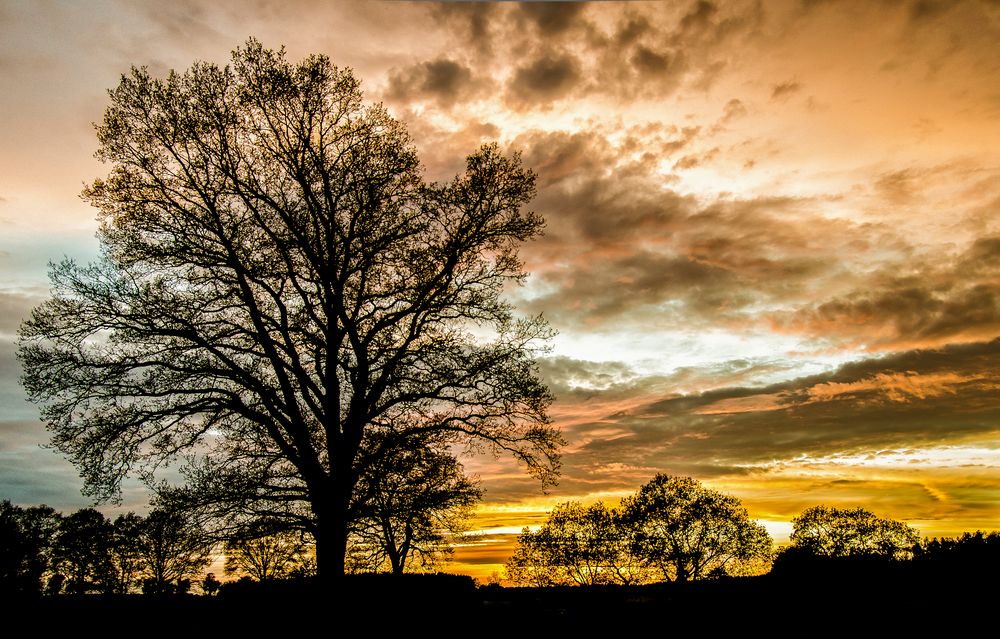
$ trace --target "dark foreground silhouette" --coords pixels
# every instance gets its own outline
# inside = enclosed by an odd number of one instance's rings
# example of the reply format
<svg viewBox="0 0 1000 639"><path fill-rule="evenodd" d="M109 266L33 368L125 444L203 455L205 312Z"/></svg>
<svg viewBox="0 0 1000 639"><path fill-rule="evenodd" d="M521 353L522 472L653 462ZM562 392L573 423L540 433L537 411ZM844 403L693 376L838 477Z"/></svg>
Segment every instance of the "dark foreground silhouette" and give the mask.
<svg viewBox="0 0 1000 639"><path fill-rule="evenodd" d="M195 632L238 633L272 631L327 636L381 634L386 630L448 636L459 633L470 636L528 635L605 627L633 630L650 626L665 636L680 632L716 633L755 629L778 634L845 634L867 636L874 632L926 632L929 628L962 629L995 622L999 562L980 556L968 561L895 562L871 559L812 559L788 562L769 575L653 585L531 588L476 587L472 578L452 575L364 575L348 577L338 585L325 587L311 580L227 584L217 596L59 596L7 601L17 618L35 618L42 628L111 627L161 635Z"/></svg>

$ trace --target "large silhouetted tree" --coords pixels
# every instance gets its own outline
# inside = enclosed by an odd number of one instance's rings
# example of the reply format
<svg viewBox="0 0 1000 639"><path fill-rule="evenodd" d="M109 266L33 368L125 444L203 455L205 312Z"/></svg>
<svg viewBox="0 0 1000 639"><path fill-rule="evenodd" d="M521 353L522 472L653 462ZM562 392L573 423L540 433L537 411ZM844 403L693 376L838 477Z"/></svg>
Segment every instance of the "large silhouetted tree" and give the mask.
<svg viewBox="0 0 1000 639"><path fill-rule="evenodd" d="M373 459L359 455L372 436L431 433L511 454L545 481L554 477L560 440L546 413L552 397L535 372L534 349L551 333L542 319L518 319L500 293L524 277L517 246L541 232L543 220L521 210L534 194L534 174L488 145L468 157L465 172L447 184L424 183L417 154L403 127L380 106L364 106L357 78L318 55L296 64L250 40L225 68L204 62L161 80L135 68L110 93L110 104L98 129L99 159L110 165L110 175L87 186L83 196L100 211L101 259L86 267L67 260L51 269L53 294L21 327L19 350L28 397L40 404L54 444L78 466L88 495L112 499L129 471L146 476L187 451L199 457L187 467L189 504L214 509L214 514L282 521L314 535L320 574L342 575L349 528L363 510L355 489Z"/></svg>
<svg viewBox="0 0 1000 639"><path fill-rule="evenodd" d="M649 575L631 549L632 530L624 525L619 512L600 502L587 506L573 501L558 506L551 511L546 522L536 532L525 528L519 537L515 552L506 563L505 568L508 578L517 583L528 585L591 585L617 583L626 585L645 581Z"/></svg>
<svg viewBox="0 0 1000 639"><path fill-rule="evenodd" d="M791 547L797 551L820 557L845 557L874 556L893 559L909 558L920 541L919 533L915 529L900 521L879 517L864 508L843 509L825 506L816 506L808 509L792 520L793 531L790 537Z"/></svg>
<svg viewBox="0 0 1000 639"><path fill-rule="evenodd" d="M737 498L706 488L694 479L660 474L641 487L636 494L622 501L623 517L635 534L634 552L649 566L655 568L664 580L682 581L716 575L726 575L750 563L770 559L772 540L764 528L752 520Z"/></svg>

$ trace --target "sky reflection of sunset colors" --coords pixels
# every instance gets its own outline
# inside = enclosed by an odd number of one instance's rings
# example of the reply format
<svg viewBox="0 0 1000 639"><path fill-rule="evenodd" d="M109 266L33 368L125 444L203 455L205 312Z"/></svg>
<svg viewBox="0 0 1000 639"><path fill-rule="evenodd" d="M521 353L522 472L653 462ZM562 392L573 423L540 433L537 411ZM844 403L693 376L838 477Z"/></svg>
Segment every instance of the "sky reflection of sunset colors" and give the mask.
<svg viewBox="0 0 1000 639"><path fill-rule="evenodd" d="M47 294L45 262L65 254L85 260L97 254L95 213L77 197L83 183L106 172L92 157L106 92L132 63L161 74L199 59L221 62L251 34L268 47L286 46L292 60L319 51L361 76L367 93L407 123L432 180L451 176L479 143L497 139L537 172L539 192L532 207L547 219L547 234L521 252L532 277L512 297L525 313L543 313L560 333L540 369L558 399L551 412L567 439L561 483L547 495L513 463L475 457L466 467L480 476L487 495L478 523L485 536L459 550L454 569L482 576L498 569L518 528L542 522L546 509L566 499L617 500L660 472L689 475L738 496L778 536L787 535L789 519L814 504L863 507L910 522L927 535L1000 528L1000 341L1000 30L1000 3L985 1L604 2L591 4L258 2L172 2L4 3L0 8L0 113L0 429L0 495L22 503L46 502L63 510L85 505L74 469L38 445L48 438L18 385L12 341L19 321ZM124 507L141 507L146 493L131 487Z"/></svg>

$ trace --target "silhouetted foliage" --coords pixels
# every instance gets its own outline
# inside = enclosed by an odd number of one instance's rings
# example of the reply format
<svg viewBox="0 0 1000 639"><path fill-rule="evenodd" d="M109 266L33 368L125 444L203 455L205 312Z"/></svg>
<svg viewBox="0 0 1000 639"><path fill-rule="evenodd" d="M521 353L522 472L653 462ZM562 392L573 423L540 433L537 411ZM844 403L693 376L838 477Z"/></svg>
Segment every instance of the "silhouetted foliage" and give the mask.
<svg viewBox="0 0 1000 639"><path fill-rule="evenodd" d="M47 580L45 588L45 594L50 595L57 595L61 594L65 583L65 576L59 573L52 573Z"/></svg>
<svg viewBox="0 0 1000 639"><path fill-rule="evenodd" d="M350 560L354 571L379 571L386 566L397 575L416 564L425 570L450 555L452 538L467 529L467 521L472 507L480 498L481 490L463 474L461 464L447 451L436 449L427 442L401 444L379 441L373 453L369 473L358 483L359 501L364 506L351 531Z"/></svg>
<svg viewBox="0 0 1000 639"><path fill-rule="evenodd" d="M301 571L310 560L310 547L300 531L274 531L265 524L260 524L225 542L224 550L226 558L224 568L226 575L245 574L259 581L285 577L297 571Z"/></svg>
<svg viewBox="0 0 1000 639"><path fill-rule="evenodd" d="M138 551L141 557L145 577L142 582L142 591L146 594L174 594L183 581L187 579L190 588L189 577L200 574L201 570L209 564L214 543L199 525L180 512L156 509L150 512L145 519L138 541Z"/></svg>
<svg viewBox="0 0 1000 639"><path fill-rule="evenodd" d="M745 572L748 565L765 563L770 558L772 542L765 529L751 520L737 499L703 487L693 479L657 475L634 495L623 499L620 509L610 509L600 502L588 507L573 503L564 504L551 511L548 521L535 532L525 529L520 536L515 552L506 565L507 576L516 583L538 586L568 584L590 585L643 583L658 579L683 581Z"/></svg>
<svg viewBox="0 0 1000 639"><path fill-rule="evenodd" d="M214 573L207 573L202 581L200 585L203 593L208 596L213 596L218 593L222 585L222 583L215 577Z"/></svg>
<svg viewBox="0 0 1000 639"><path fill-rule="evenodd" d="M87 186L83 196L100 210L101 259L87 267L66 261L51 268L53 298L37 307L20 329L18 352L29 397L40 406L55 445L82 471L86 494L112 500L129 471L145 476L187 452L198 456L185 467L187 505L238 521L279 520L316 538L318 560L332 574L343 574L349 529L368 505L356 502L356 487L380 459L362 454L372 437L401 441L428 434L511 454L545 482L554 479L560 440L546 413L552 397L537 376L534 348L552 334L542 318L516 319L501 292L524 278L517 246L541 232L542 218L520 210L534 196L534 174L488 145L468 157L465 173L446 184L425 184L417 155L403 127L380 106L364 106L357 78L318 55L294 65L251 39L225 68L202 62L162 80L134 67L109 94L111 103L98 130L98 158L111 165L110 175Z"/></svg>
<svg viewBox="0 0 1000 639"><path fill-rule="evenodd" d="M660 474L622 502L622 517L635 536L634 552L649 566L658 570L662 579L682 581L731 574L747 565L768 560L772 550L772 540L764 528L752 520L737 498L703 487L694 479Z"/></svg>
<svg viewBox="0 0 1000 639"><path fill-rule="evenodd" d="M808 509L792 520L793 531L790 537L791 546L804 553L820 557L846 557L869 556L890 559L909 559L920 540L919 533L913 528L899 521L880 518L864 508L841 509L824 506L817 506Z"/></svg>
<svg viewBox="0 0 1000 639"><path fill-rule="evenodd" d="M53 545L61 516L51 508L44 505L26 508L14 505L7 499L0 502L0 594L38 594L42 592L50 565Z"/></svg>
<svg viewBox="0 0 1000 639"><path fill-rule="evenodd" d="M140 544L145 524L144 518L131 512L117 516L112 524L111 539L109 550L112 572L112 579L111 590L119 594L128 594L139 584L144 569L143 560Z"/></svg>
<svg viewBox="0 0 1000 639"><path fill-rule="evenodd" d="M647 574L631 551L632 532L622 524L619 512L598 502L588 507L571 501L558 506L551 511L548 519L535 533L525 528L519 537L515 552L505 565L508 578L517 583L540 586L565 584L592 585L614 583L640 583L645 580Z"/></svg>
<svg viewBox="0 0 1000 639"><path fill-rule="evenodd" d="M989 566L1000 567L1000 530L987 533L983 531L977 531L973 533L966 532L956 538L940 538L926 539L914 547L914 560L919 562L940 563L985 567Z"/></svg>
<svg viewBox="0 0 1000 639"><path fill-rule="evenodd" d="M113 526L102 513L92 508L84 508L60 520L54 543L52 563L53 570L65 576L64 590L72 595L98 591L108 592L114 589L114 575L111 554Z"/></svg>

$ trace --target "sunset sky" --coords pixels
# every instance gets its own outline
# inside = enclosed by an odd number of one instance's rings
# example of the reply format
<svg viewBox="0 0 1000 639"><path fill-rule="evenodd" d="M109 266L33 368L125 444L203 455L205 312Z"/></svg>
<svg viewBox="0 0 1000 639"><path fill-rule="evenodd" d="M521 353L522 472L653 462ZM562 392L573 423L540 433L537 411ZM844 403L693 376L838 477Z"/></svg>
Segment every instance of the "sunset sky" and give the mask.
<svg viewBox="0 0 1000 639"><path fill-rule="evenodd" d="M0 498L70 510L89 504L73 467L43 445L49 436L19 385L14 348L17 325L48 293L46 263L66 255L86 261L97 255L95 211L78 197L84 184L108 172L93 156L107 91L132 64L161 75L200 60L222 63L250 36L296 60L316 52L356 71L369 100L382 102L409 127L431 181L449 178L479 144L496 140L537 172L539 189L531 208L547 220L545 235L521 250L530 278L510 296L522 313L542 313L559 333L539 367L557 400L550 412L566 438L560 484L548 493L512 461L467 458L486 493L476 527L486 534L460 551L449 570L484 576L501 567L518 529L542 521L548 508L567 499L616 501L660 472L691 476L735 496L780 540L787 539L790 519L811 505L863 506L934 535L1000 528L1000 103L1000 2L884 1L505 3L218 1L208 2L3 2L0 7ZM143 509L149 495L137 484L127 487L123 509Z"/></svg>

